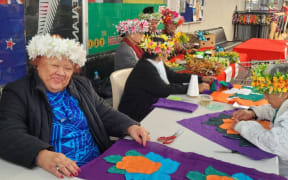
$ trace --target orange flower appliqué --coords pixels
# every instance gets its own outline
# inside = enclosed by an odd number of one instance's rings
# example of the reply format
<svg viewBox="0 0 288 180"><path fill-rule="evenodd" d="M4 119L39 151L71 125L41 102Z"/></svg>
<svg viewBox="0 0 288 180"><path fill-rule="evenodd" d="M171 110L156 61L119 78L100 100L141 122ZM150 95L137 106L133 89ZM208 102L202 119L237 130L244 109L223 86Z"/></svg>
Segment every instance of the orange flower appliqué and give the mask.
<svg viewBox="0 0 288 180"><path fill-rule="evenodd" d="M157 162L154 162L143 156L127 156L123 157L122 161L118 162L115 166L119 169L123 169L130 173L136 173L151 174L157 171L161 167L161 163Z"/></svg>
<svg viewBox="0 0 288 180"><path fill-rule="evenodd" d="M234 122L234 120L232 119L223 119L222 122L223 120L223 125L222 123L219 127L223 129L226 129L227 130L227 134L239 134L239 132L235 131L232 127L232 126ZM271 123L268 121L262 121L258 120L256 121L264 127L264 128L269 130L270 128Z"/></svg>

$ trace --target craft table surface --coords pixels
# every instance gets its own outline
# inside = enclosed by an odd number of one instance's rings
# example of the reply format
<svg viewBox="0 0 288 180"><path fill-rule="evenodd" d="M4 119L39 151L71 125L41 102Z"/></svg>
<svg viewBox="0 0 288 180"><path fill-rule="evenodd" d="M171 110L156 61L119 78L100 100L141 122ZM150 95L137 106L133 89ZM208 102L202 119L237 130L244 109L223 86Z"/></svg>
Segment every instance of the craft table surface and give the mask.
<svg viewBox="0 0 288 180"><path fill-rule="evenodd" d="M151 113L147 115L141 123L143 127L149 130L152 141L157 141L157 138L161 136L169 136L181 128L185 132L177 138L172 144L166 145L184 152L194 152L208 157L212 157L216 159L231 163L242 166L256 169L263 172L270 173L279 174L278 165L278 158L265 159L256 161L249 158L243 155L235 153L225 153L230 150L222 146L213 142L206 138L192 131L177 123L177 121L188 118L195 117L206 114L211 113L220 112L220 111L234 109L230 104L226 104L215 102L211 102L214 104L220 104L224 106L224 109L219 111L213 111L207 109L203 106L199 105L198 109L194 113L189 113L164 109L159 108L155 108ZM191 98L185 95L176 95L182 97L186 102L199 103L200 98Z"/></svg>
<svg viewBox="0 0 288 180"><path fill-rule="evenodd" d="M195 112L191 113L180 112L172 110L168 110L159 108L155 108L142 122L142 126L148 129L151 134L151 140L154 141L160 136L170 136L179 129L181 129L185 132L177 138L172 144L167 146L178 149L185 152L194 152L208 157L212 157L216 159L246 167L253 168L263 172L270 173L279 174L278 165L278 158L267 159L258 161L252 160L240 154L224 153L216 152L219 151L228 152L229 150L199 135L184 127L177 123L177 121L187 118L194 117L208 113L214 113L218 111L211 111L200 105ZM52 179L58 180L60 179L46 171L41 168L37 167L32 169L28 169L11 163L4 160L0 158L0 179L3 180L54 180ZM199 98L190 98L185 95L179 95L184 99L186 99L186 102L199 103ZM222 104L225 110L233 109L231 105L215 102L211 102L217 104ZM75 177L71 178L63 178L73 180L80 179Z"/></svg>

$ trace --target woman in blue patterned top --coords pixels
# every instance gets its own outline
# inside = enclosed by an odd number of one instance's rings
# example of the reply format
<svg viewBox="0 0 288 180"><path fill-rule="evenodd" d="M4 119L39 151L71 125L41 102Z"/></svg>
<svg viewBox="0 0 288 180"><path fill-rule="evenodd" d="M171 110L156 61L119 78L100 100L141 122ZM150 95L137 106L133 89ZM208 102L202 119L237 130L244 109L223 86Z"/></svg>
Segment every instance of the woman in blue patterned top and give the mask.
<svg viewBox="0 0 288 180"><path fill-rule="evenodd" d="M101 153L107 149L111 144L108 136L122 136L129 135L139 143L145 146L147 141L150 139L147 131L127 116L105 105L102 99L97 95L88 79L74 74L85 64L86 58L86 53L82 46L73 40L65 39L47 34L48 35L38 35L32 38L27 47L28 53L31 63L35 68L26 77L9 84L4 88L2 98L0 102L0 157L7 160L20 165L31 168L37 165L46 170L61 178L65 175L69 177L77 176L80 170L79 166L83 165L95 158Z"/></svg>

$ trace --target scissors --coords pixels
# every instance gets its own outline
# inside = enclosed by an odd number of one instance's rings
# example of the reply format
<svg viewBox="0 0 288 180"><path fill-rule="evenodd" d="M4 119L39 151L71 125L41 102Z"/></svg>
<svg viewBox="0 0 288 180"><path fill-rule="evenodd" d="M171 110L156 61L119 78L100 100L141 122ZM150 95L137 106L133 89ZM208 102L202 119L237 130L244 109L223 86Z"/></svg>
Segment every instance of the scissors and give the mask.
<svg viewBox="0 0 288 180"><path fill-rule="evenodd" d="M157 141L162 142L162 144L172 144L170 143L174 142L175 138L182 134L183 132L183 130L179 130L177 131L171 136L162 136L157 139Z"/></svg>

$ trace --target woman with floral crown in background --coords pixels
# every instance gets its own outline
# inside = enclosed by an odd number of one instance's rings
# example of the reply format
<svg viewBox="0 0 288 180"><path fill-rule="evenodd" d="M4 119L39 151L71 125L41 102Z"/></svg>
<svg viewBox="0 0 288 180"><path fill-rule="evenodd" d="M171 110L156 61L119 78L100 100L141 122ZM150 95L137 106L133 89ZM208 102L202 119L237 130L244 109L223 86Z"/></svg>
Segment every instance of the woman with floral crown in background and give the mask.
<svg viewBox="0 0 288 180"><path fill-rule="evenodd" d="M181 84L190 81L190 74L179 74L173 71L163 63L167 60L167 56L173 51L174 43L166 35L162 34L162 35L158 37L152 36L145 36L144 40L139 46L144 50L144 54L142 58L136 65L127 79L123 95L121 99L120 104L118 110L126 114L137 121L141 121L152 109L151 108L152 105L157 102L158 98L164 98L172 94L185 94L187 91L188 85ZM207 89L210 89L209 82L215 78L208 76L206 77L199 77L199 91L201 92Z"/></svg>
<svg viewBox="0 0 288 180"><path fill-rule="evenodd" d="M235 120L234 129L240 133L240 135L261 149L279 156L279 169L280 175L288 177L288 64L282 64L270 65L264 64L260 65L253 69L252 84L256 89L265 94L265 99L267 99L270 104L269 105L257 106L253 107L249 110L239 110L233 113L233 116ZM260 120L266 120L270 121L272 125L270 130L265 129L265 128L255 121L255 119Z"/></svg>
<svg viewBox="0 0 288 180"><path fill-rule="evenodd" d="M143 54L143 50L138 46L142 39L145 33L149 31L149 23L145 20L139 20L136 18L132 20L129 19L125 21L120 21L120 22L116 27L117 31L123 39L116 50L116 53L114 63L114 71L119 70L121 69L134 67L139 59L141 59L141 58Z"/></svg>
<svg viewBox="0 0 288 180"><path fill-rule="evenodd" d="M184 18L181 16L175 11L173 11L168 8L167 8L163 10L162 11L162 22L164 25L164 30L163 28L162 33L173 38L175 35L177 27L178 27L184 22Z"/></svg>
<svg viewBox="0 0 288 180"><path fill-rule="evenodd" d="M143 20L147 20L149 24L149 31L147 33L148 35L159 34L161 33L157 32L157 29L161 19L162 15L160 12L154 12L154 8L153 6L149 6L149 7L144 8L142 13L139 14L139 18Z"/></svg>

